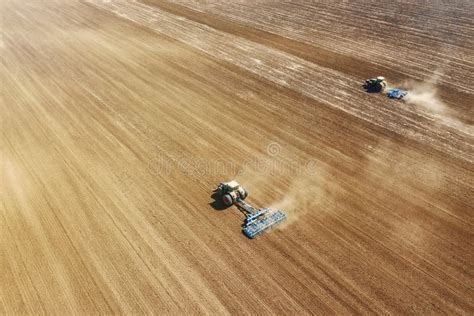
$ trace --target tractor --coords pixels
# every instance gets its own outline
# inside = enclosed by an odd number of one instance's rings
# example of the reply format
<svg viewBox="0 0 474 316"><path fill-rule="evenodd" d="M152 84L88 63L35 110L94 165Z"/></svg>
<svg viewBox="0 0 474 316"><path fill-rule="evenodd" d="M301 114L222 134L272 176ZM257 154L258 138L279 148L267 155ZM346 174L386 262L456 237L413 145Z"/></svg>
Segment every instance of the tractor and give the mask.
<svg viewBox="0 0 474 316"><path fill-rule="evenodd" d="M369 79L366 80L363 85L364 89L366 89L367 92L372 92L374 93L381 92L386 88L387 84L384 77L380 76L375 78Z"/></svg>
<svg viewBox="0 0 474 316"><path fill-rule="evenodd" d="M286 220L287 216L283 211L269 208L256 208L243 200L248 196L248 192L236 181L232 180L233 181L220 183L215 191L217 192L223 203L227 206L235 205L241 212L245 214L246 218L242 227L242 231L248 238L252 239L265 232L277 225Z"/></svg>

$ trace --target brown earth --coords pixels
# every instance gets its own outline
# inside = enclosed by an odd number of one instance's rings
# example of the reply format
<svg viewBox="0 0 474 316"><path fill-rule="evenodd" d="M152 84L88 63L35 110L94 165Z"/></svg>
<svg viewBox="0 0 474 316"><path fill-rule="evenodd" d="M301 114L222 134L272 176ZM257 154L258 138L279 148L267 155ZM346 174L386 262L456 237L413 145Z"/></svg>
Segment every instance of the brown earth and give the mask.
<svg viewBox="0 0 474 316"><path fill-rule="evenodd" d="M350 53L309 43L304 36L289 38L218 12L230 8L221 3L193 15L193 6L148 0L140 4L128 2L24 1L3 0L0 50L2 90L1 114L0 305L0 314L183 313L426 313L473 314L473 148L471 76L462 85L447 84L445 76L435 83L439 95L431 96L448 108L442 112L422 108L424 103L403 103L360 92L359 80L382 73L389 77L390 67ZM251 241L241 234L243 215L235 209L215 210L211 193L217 183L235 178L250 190L248 201L258 206L280 207L290 215L287 224ZM458 49L460 67L473 68L472 59L464 54L472 51L473 25L461 15L446 42ZM314 81L314 86L328 95L316 96L304 86L306 74L316 71L328 72L328 82ZM394 71L395 80L422 80L402 66ZM440 8L423 17L428 23L458 11ZM208 34L210 39L226 39L223 43L202 42L203 36L184 41L191 34ZM259 69L249 68L252 52L261 50ZM270 73L288 61L288 73ZM165 23L176 21L176 34L168 32ZM248 45L246 49L224 51L233 45ZM373 113L356 112L374 105ZM357 18L341 8L348 20ZM235 15L246 16L245 10L235 10ZM347 99L330 96L344 92ZM422 46L427 35L418 38ZM459 8L470 5L460 1Z"/></svg>

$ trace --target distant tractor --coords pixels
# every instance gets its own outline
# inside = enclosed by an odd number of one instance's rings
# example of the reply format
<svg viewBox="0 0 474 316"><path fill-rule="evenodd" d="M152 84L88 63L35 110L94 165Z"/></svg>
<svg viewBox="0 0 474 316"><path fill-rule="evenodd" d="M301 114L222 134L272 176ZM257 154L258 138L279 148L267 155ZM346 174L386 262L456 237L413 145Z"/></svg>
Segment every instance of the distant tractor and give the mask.
<svg viewBox="0 0 474 316"><path fill-rule="evenodd" d="M395 88L397 89L391 89L387 92L387 96L392 99L397 99L399 100L405 97L408 93L407 91L399 88Z"/></svg>
<svg viewBox="0 0 474 316"><path fill-rule="evenodd" d="M246 215L246 218L242 227L242 231L247 237L252 239L265 232L275 226L286 220L287 216L282 210L275 210L268 208L259 208L258 210L243 200L248 196L248 192L236 181L232 180L233 181L220 183L215 191L222 200L226 206L236 205L240 211Z"/></svg>
<svg viewBox="0 0 474 316"><path fill-rule="evenodd" d="M368 79L364 82L363 86L367 91L368 92L381 92L385 89L387 85L384 77L380 76L379 77Z"/></svg>

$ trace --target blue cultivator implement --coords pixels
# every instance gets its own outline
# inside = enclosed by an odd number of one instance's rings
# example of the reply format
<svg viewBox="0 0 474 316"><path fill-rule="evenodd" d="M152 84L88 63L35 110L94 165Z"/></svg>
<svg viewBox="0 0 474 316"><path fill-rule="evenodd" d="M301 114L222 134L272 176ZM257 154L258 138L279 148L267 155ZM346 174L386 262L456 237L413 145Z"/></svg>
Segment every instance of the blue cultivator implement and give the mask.
<svg viewBox="0 0 474 316"><path fill-rule="evenodd" d="M265 232L287 219L287 215L282 210L275 210L268 208L263 208L257 209L244 201L248 194L248 192L234 180L229 182L219 184L218 188L214 191L220 195L225 206L236 205L246 216L245 222L242 226L242 231L247 237L252 239Z"/></svg>
<svg viewBox="0 0 474 316"><path fill-rule="evenodd" d="M279 210L273 210L269 208L264 208L256 209L249 204L243 201L238 201L236 204L241 211L245 213L246 217L245 221L243 225L243 232L247 237L252 239L263 233L268 230L286 220L287 216L283 211Z"/></svg>
<svg viewBox="0 0 474 316"><path fill-rule="evenodd" d="M392 89L387 92L387 96L392 99L401 99L407 95L408 93L407 91L397 88L396 89Z"/></svg>

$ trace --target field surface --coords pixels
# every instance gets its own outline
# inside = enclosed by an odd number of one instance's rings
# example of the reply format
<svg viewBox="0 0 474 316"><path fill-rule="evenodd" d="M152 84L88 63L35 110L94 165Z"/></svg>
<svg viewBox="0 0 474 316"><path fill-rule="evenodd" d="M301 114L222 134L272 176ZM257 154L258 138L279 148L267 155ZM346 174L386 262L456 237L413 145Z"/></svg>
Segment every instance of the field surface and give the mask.
<svg viewBox="0 0 474 316"><path fill-rule="evenodd" d="M204 1L0 0L1 155L0 210L0 314L188 313L193 314L347 313L474 314L474 127L474 6L472 1L427 2L384 1L368 2ZM235 178L249 190L248 203L286 210L287 223L252 241L240 232L244 217L236 208L223 209L211 196L218 182ZM405 101L393 101L381 94L365 93L360 86L364 79L379 75L386 76L390 87L406 87L410 92Z"/></svg>

